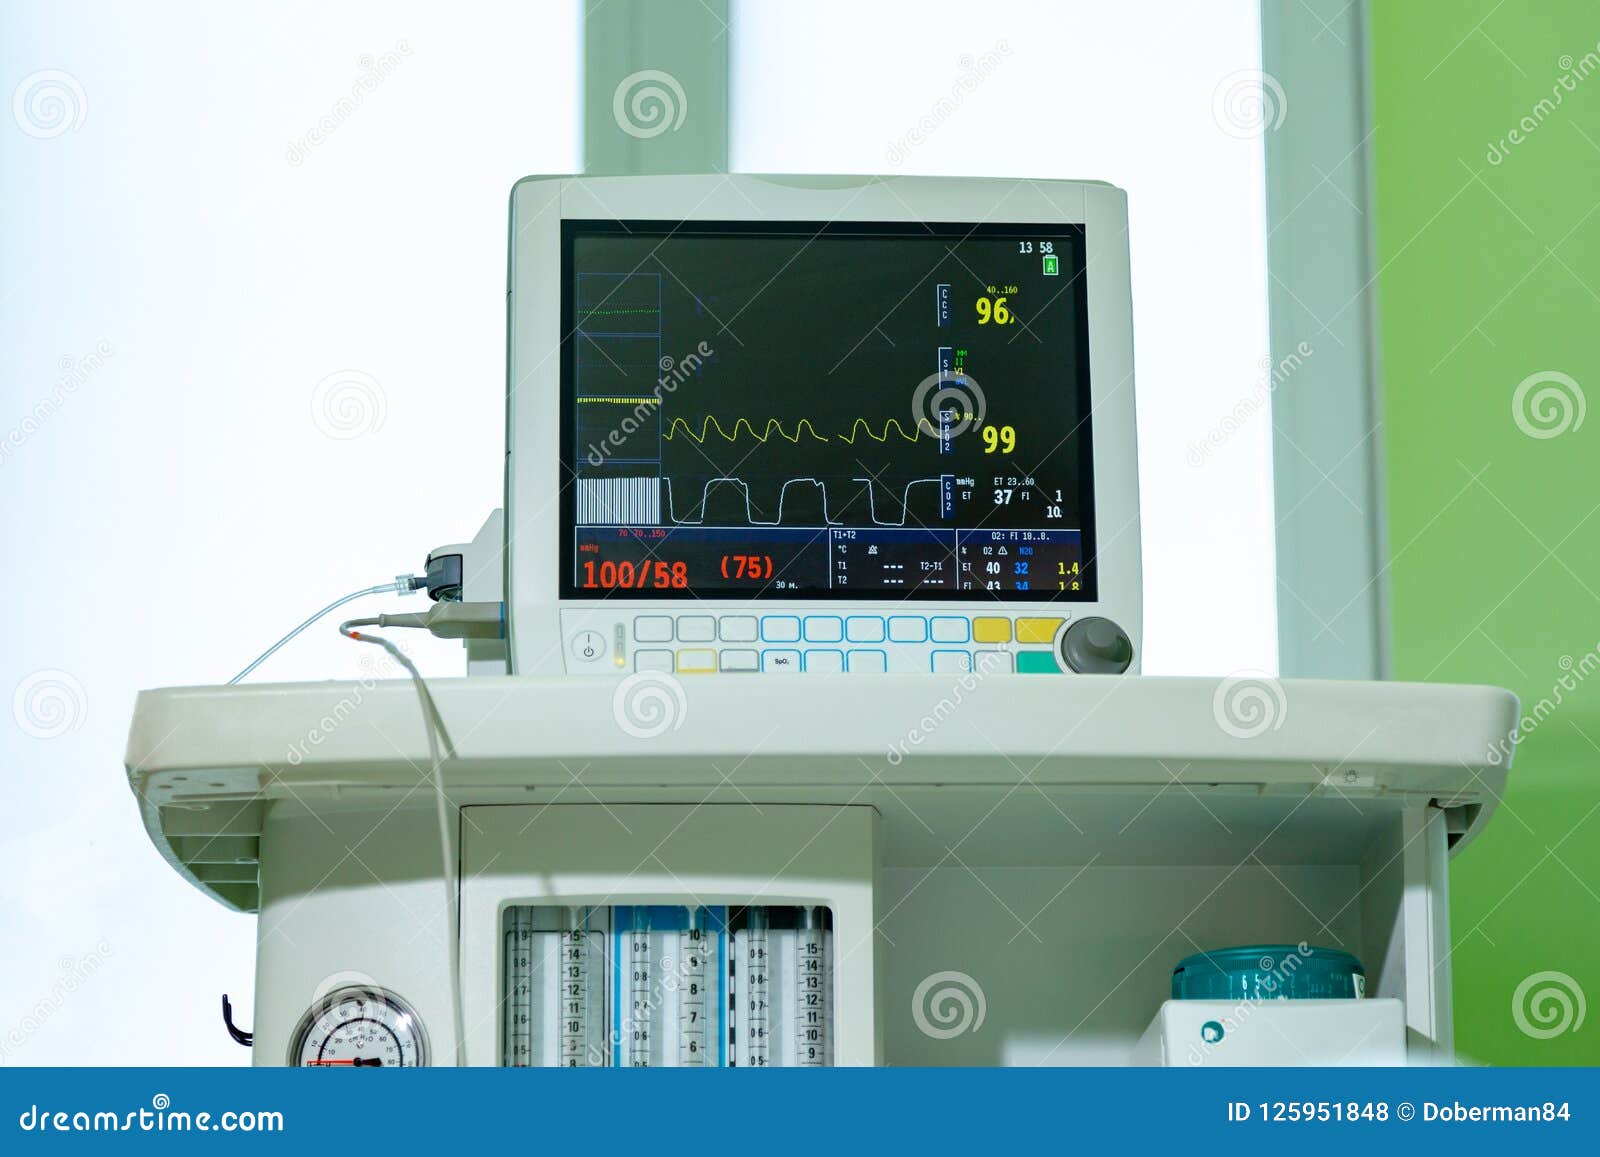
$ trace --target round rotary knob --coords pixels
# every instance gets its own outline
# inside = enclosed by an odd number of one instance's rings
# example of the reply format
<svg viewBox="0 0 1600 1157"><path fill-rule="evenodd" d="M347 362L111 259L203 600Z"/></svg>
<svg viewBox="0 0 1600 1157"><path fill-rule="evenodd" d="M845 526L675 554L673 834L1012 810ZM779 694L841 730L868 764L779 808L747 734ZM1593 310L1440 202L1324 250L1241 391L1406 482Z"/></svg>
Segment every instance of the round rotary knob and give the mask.
<svg viewBox="0 0 1600 1157"><path fill-rule="evenodd" d="M1102 674L1120 674L1128 669L1133 659L1133 645L1127 633L1111 619L1092 615L1072 623L1062 636L1060 645L1061 657L1067 668L1077 673Z"/></svg>

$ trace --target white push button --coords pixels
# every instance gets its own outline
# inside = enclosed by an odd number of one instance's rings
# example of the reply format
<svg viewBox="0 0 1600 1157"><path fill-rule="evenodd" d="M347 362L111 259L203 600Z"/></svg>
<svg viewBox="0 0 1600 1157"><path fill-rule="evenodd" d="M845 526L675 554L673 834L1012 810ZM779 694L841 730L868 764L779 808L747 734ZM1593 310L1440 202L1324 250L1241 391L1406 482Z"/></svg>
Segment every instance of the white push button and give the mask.
<svg viewBox="0 0 1600 1157"><path fill-rule="evenodd" d="M638 616L634 622L634 633L635 641L645 643L670 642L673 638L673 622L670 616Z"/></svg>
<svg viewBox="0 0 1600 1157"><path fill-rule="evenodd" d="M607 649L606 639L599 631L585 629L575 634L571 642L571 652L576 659L583 662L597 661L605 656Z"/></svg>
<svg viewBox="0 0 1600 1157"><path fill-rule="evenodd" d="M921 643L927 641L928 631L928 624L926 619L920 616L894 616L889 619L888 628L890 641L897 643Z"/></svg>
<svg viewBox="0 0 1600 1157"><path fill-rule="evenodd" d="M848 669L851 673L868 674L886 674L887 667L886 654L881 650L852 650L848 655Z"/></svg>
<svg viewBox="0 0 1600 1157"><path fill-rule="evenodd" d="M640 671L672 671L675 663L673 651L667 650L640 650L635 653L635 670Z"/></svg>
<svg viewBox="0 0 1600 1157"><path fill-rule="evenodd" d="M984 675L1013 672L1013 661L1011 652L996 650L980 650L975 654L974 668L977 672Z"/></svg>
<svg viewBox="0 0 1600 1157"><path fill-rule="evenodd" d="M931 658L932 673L943 674L965 673L971 670L971 657L968 651L941 650L933 652Z"/></svg>
<svg viewBox="0 0 1600 1157"><path fill-rule="evenodd" d="M931 619L930 625L932 640L937 643L964 643L968 641L970 630L969 620L964 617L938 616Z"/></svg>
<svg viewBox="0 0 1600 1157"><path fill-rule="evenodd" d="M842 620L836 616L808 616L804 622L806 642L840 642L843 637Z"/></svg>
<svg viewBox="0 0 1600 1157"><path fill-rule="evenodd" d="M762 653L762 669L767 672L784 673L799 673L801 668L800 653L794 650L767 650Z"/></svg>
<svg viewBox="0 0 1600 1157"><path fill-rule="evenodd" d="M844 669L844 656L842 652L834 650L811 650L805 654L805 670L808 674L813 673L822 674L841 673Z"/></svg>
<svg viewBox="0 0 1600 1157"><path fill-rule="evenodd" d="M722 672L751 672L759 669L759 655L754 649L725 649L720 653L721 668Z"/></svg>
<svg viewBox="0 0 1600 1157"><path fill-rule="evenodd" d="M871 643L882 642L885 637L885 626L883 618L873 616L869 617L850 617L845 625L848 641L855 643Z"/></svg>
<svg viewBox="0 0 1600 1157"><path fill-rule="evenodd" d="M767 616L761 619L761 638L767 642L798 642L800 638L800 619L794 616Z"/></svg>
<svg viewBox="0 0 1600 1157"><path fill-rule="evenodd" d="M677 671L681 673L708 673L717 671L717 654L713 649L680 649L677 654Z"/></svg>
<svg viewBox="0 0 1600 1157"><path fill-rule="evenodd" d="M710 642L716 639L716 622L711 616L681 616L677 621L677 637L680 642Z"/></svg>
<svg viewBox="0 0 1600 1157"><path fill-rule="evenodd" d="M758 637L757 619L753 616L725 616L719 619L720 638L726 642L754 642Z"/></svg>

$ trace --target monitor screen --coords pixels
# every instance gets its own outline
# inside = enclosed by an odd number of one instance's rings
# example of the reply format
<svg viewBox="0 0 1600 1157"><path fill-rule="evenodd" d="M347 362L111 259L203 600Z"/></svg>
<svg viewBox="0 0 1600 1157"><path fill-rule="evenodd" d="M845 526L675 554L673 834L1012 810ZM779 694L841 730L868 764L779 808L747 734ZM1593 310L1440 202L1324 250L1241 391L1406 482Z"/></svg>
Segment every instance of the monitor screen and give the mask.
<svg viewBox="0 0 1600 1157"><path fill-rule="evenodd" d="M1096 597L1084 232L1079 225L566 221L562 233L561 576L563 598L1029 601L1091 601Z"/></svg>

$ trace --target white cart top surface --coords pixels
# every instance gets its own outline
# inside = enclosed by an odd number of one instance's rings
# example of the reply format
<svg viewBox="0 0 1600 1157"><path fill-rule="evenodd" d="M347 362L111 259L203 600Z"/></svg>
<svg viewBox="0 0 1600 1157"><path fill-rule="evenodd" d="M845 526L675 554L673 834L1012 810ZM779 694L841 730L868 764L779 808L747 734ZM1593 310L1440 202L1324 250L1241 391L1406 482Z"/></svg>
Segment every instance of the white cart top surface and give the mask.
<svg viewBox="0 0 1600 1157"><path fill-rule="evenodd" d="M1519 703L1508 690L1479 686L1301 680L1136 677L1008 678L812 677L570 679L508 676L429 680L456 754L443 766L446 789L455 804L625 802L869 804L883 813L887 858L918 864L960 839L969 854L993 863L1209 863L1268 853L1281 862L1354 862L1376 819L1404 806L1448 808L1454 845L1479 831L1504 790ZM151 838L176 870L232 908L254 910L261 817L275 799L309 807L429 805L429 750L418 692L408 679L159 689L139 695L127 748L126 768Z"/></svg>

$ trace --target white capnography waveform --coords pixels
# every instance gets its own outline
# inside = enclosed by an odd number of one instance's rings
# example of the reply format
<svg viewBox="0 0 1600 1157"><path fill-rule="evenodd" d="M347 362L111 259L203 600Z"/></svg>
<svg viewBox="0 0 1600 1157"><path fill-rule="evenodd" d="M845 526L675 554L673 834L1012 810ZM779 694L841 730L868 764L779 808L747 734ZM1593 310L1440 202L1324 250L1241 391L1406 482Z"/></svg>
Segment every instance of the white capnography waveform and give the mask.
<svg viewBox="0 0 1600 1157"><path fill-rule="evenodd" d="M704 525L707 506L712 488L720 486L737 487L744 496L747 523L754 526L780 526L783 522L784 500L790 488L796 486L810 486L821 490L824 521L827 526L843 526L848 524L835 518L830 511L827 484L818 478L797 478L786 481L780 489L776 517L770 520L757 517L751 498L748 484L738 477L723 476L709 479L704 485L698 508L700 517L679 517L676 511L671 478L664 478L659 481L665 493L668 521L674 525ZM880 518L877 511L873 478L857 477L850 481L863 484L866 489L870 519L875 526L904 527L908 522L910 493L914 487L926 485L941 486L943 477L916 479L907 483L902 493L900 517L896 520Z"/></svg>

